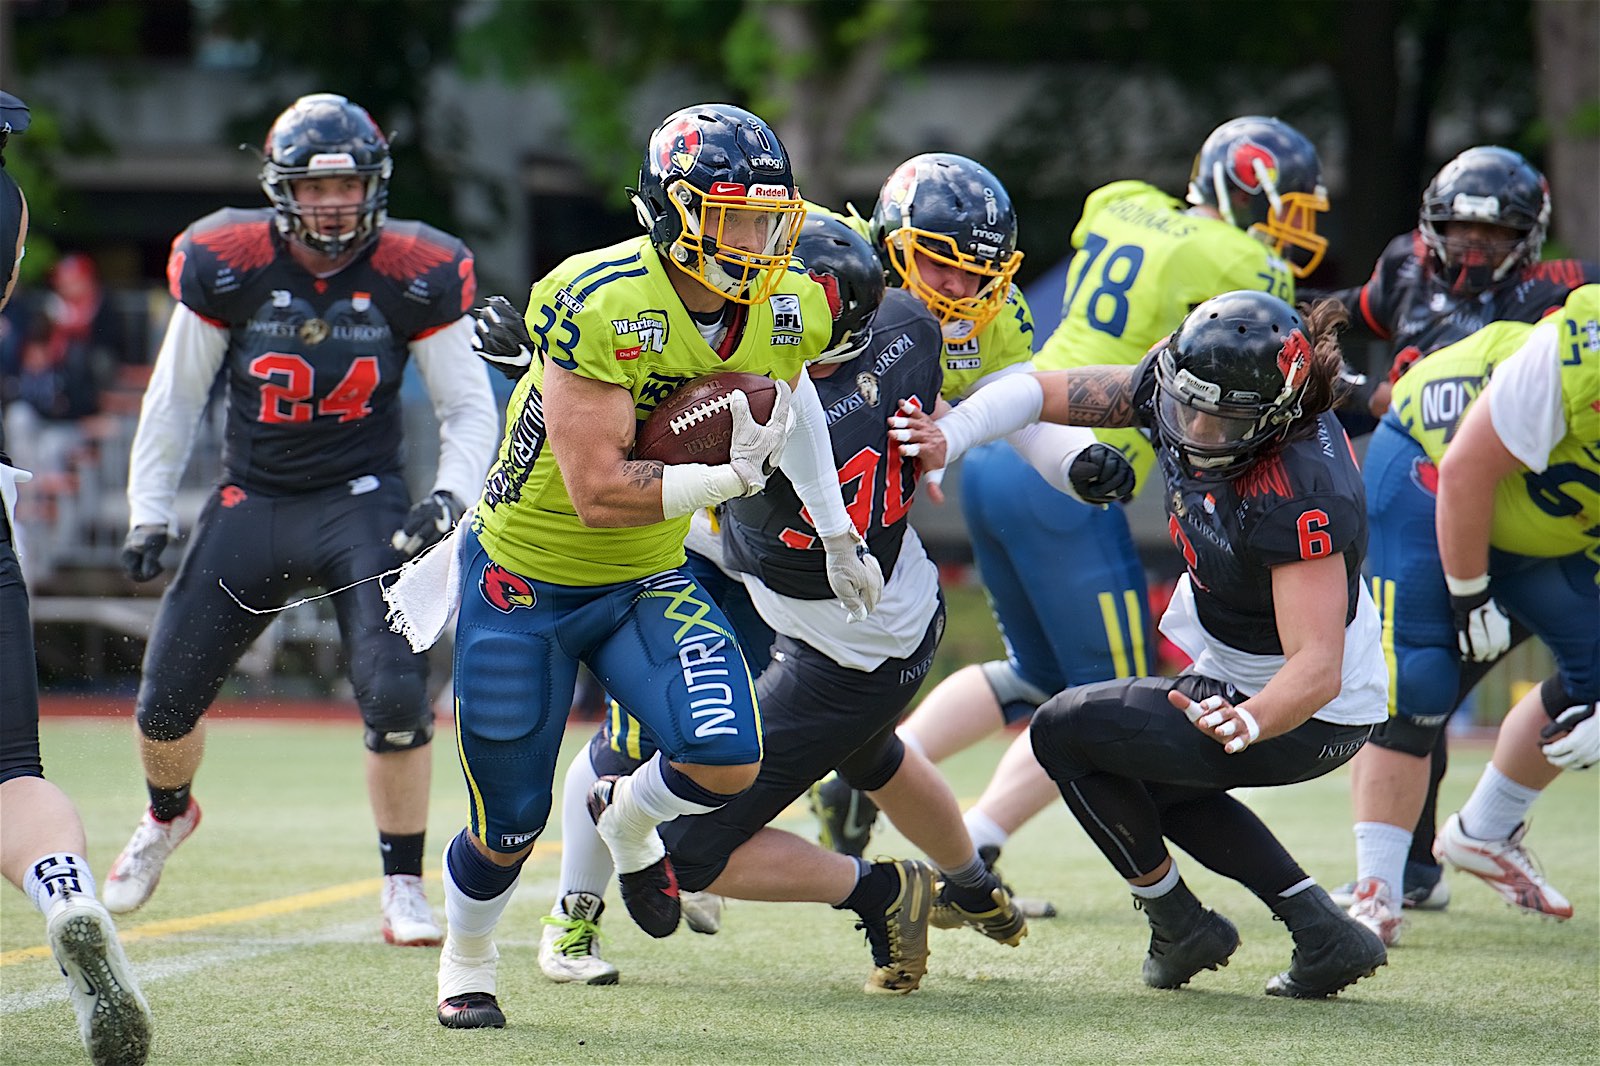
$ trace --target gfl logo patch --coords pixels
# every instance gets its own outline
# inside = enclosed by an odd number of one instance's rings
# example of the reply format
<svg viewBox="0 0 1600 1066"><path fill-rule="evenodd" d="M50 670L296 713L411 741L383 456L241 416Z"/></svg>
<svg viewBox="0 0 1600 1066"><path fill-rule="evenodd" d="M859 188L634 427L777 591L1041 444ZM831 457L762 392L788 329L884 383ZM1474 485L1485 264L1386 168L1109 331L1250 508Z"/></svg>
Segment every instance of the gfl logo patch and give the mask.
<svg viewBox="0 0 1600 1066"><path fill-rule="evenodd" d="M508 614L517 608L532 608L537 602L536 593L531 583L526 578L511 572L496 564L490 563L484 569L480 584L482 594L487 603L499 611Z"/></svg>

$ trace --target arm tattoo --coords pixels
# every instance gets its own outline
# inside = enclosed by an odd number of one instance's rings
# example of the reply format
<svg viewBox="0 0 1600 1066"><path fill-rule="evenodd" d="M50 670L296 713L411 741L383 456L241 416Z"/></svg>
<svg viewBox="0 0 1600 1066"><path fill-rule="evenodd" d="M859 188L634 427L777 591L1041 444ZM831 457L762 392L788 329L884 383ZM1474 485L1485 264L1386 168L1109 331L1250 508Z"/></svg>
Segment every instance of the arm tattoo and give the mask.
<svg viewBox="0 0 1600 1066"><path fill-rule="evenodd" d="M663 464L659 461L629 460L624 462L624 475L634 487L642 490L648 488L651 482L661 482L663 475Z"/></svg>
<svg viewBox="0 0 1600 1066"><path fill-rule="evenodd" d="M1095 427L1129 427L1135 425L1133 402L1133 367L1096 366L1067 370L1065 376L1071 424Z"/></svg>

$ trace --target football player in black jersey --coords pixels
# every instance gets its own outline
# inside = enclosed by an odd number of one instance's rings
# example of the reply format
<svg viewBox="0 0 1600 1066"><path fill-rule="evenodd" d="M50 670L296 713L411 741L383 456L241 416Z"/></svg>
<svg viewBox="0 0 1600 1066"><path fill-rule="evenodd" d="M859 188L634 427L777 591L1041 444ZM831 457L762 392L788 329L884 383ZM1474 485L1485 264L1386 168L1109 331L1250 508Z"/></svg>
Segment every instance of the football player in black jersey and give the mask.
<svg viewBox="0 0 1600 1066"><path fill-rule="evenodd" d="M133 911L149 898L172 851L201 820L189 791L203 754L203 715L239 658L272 618L243 608L280 605L307 585L336 591L333 598L352 683L365 725L368 791L377 824L384 875L383 937L394 944L439 944L441 937L420 886L434 721L426 696L426 662L386 625L380 589L363 579L388 570L445 534L479 492L497 437L497 414L484 368L469 351L475 284L471 252L457 238L416 221L385 220L391 161L386 138L365 110L339 95L303 96L280 115L267 135L261 181L272 207L222 210L193 223L174 243L167 272L175 307L143 403L129 466L130 531L121 558L130 579L147 582L162 571L161 554L177 525L174 498L212 382L221 376L228 406L221 482L204 504L191 544L164 598L147 646L137 704L138 745L152 803L109 874L104 897L112 912ZM401 384L409 359L415 359L442 427L437 476L432 491L414 506L403 478Z"/></svg>
<svg viewBox="0 0 1600 1066"><path fill-rule="evenodd" d="M1468 148L1443 166L1424 190L1416 229L1391 240L1364 285L1330 294L1345 305L1356 324L1389 344L1393 360L1388 379L1395 382L1414 362L1497 321L1535 322L1563 305L1572 290L1600 280L1600 263L1578 259L1542 260L1541 252L1552 214L1546 177L1519 153L1496 145ZM1394 622L1395 704L1400 711L1374 733L1372 746L1351 765L1359 867L1366 868L1365 852L1381 850L1392 823L1409 819L1403 788L1393 783L1421 771L1413 762L1429 757L1429 780L1423 810L1412 833L1401 898L1405 908L1443 910L1450 892L1431 850L1435 837L1438 787L1448 767L1446 722L1472 685L1430 669L1430 649L1413 644L1407 581L1397 581ZM1333 890L1334 898L1348 906L1355 902L1355 881ZM1387 407L1387 384L1374 412L1380 416Z"/></svg>
<svg viewBox="0 0 1600 1066"><path fill-rule="evenodd" d="M1170 839L1203 864L1246 885L1287 924L1296 944L1290 968L1267 982L1268 994L1306 998L1332 995L1387 962L1382 941L1339 909L1230 789L1295 783L1323 775L1351 759L1386 713L1387 682L1376 611L1359 575L1366 542L1365 500L1355 457L1332 411L1341 362L1335 329L1344 312L1329 301L1303 316L1267 293L1240 291L1205 300L1136 367L1090 367L1043 373L997 383L937 422L907 411L894 434L931 466L1033 418L1076 425L1145 427L1153 432L1173 541L1188 564L1160 627L1194 662L1181 677L1122 679L1068 689L1042 705L1031 727L1035 752L1089 835L1127 881L1152 930L1143 978L1152 987L1179 988L1201 970L1225 964L1239 943L1232 923L1202 906L1185 885L1163 839Z"/></svg>
<svg viewBox="0 0 1600 1066"><path fill-rule="evenodd" d="M95 881L86 857L86 835L79 812L65 792L44 777L39 738L37 675L29 601L13 537L12 516L17 486L33 476L11 465L0 424L0 874L27 895L44 916L52 953L63 974L82 1036L94 1063L139 1065L146 1061L150 1039L150 1013L108 913L95 894ZM11 133L23 133L30 124L30 109L13 95L0 91L0 300L2 309L11 297L28 227L27 203L19 186L5 169L3 152Z"/></svg>

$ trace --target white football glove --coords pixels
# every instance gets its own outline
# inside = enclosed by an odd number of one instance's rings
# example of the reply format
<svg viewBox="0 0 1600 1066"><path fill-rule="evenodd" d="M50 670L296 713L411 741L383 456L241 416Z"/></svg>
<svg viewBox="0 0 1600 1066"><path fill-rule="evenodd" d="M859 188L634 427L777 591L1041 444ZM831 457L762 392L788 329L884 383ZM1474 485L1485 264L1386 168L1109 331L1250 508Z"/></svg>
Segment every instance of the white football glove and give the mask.
<svg viewBox="0 0 1600 1066"><path fill-rule="evenodd" d="M831 589L844 606L850 621L862 621L874 609L882 594L884 582L882 571L877 559L870 553L864 540L853 529L822 538L826 554L827 577Z"/></svg>
<svg viewBox="0 0 1600 1066"><path fill-rule="evenodd" d="M1510 620L1502 608L1486 590L1465 596L1452 594L1451 599L1461 658L1466 661L1487 662L1496 660L1509 649L1511 641Z"/></svg>
<svg viewBox="0 0 1600 1066"><path fill-rule="evenodd" d="M1569 707L1541 731L1541 739L1549 742L1542 744L1542 751L1550 763L1564 770L1586 770L1600 763L1600 717L1596 716L1597 703L1588 703Z"/></svg>
<svg viewBox="0 0 1600 1066"><path fill-rule="evenodd" d="M743 496L752 496L763 490L770 475L777 466L792 425L789 385L781 380L774 380L776 396L766 425L756 422L750 412L748 400L743 392L736 390L729 395L729 408L733 418L729 465L733 467L744 487Z"/></svg>

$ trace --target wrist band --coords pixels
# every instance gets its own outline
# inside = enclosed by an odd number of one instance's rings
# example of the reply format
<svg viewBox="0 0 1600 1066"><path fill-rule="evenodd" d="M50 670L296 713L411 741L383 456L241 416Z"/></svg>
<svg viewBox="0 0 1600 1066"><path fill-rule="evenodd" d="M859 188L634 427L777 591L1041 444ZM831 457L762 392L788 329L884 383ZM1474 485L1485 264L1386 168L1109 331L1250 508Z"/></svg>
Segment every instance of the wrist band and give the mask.
<svg viewBox="0 0 1600 1066"><path fill-rule="evenodd" d="M1475 577L1462 579L1446 574L1445 581L1450 595L1458 597L1472 596L1487 590L1490 579L1486 573Z"/></svg>

